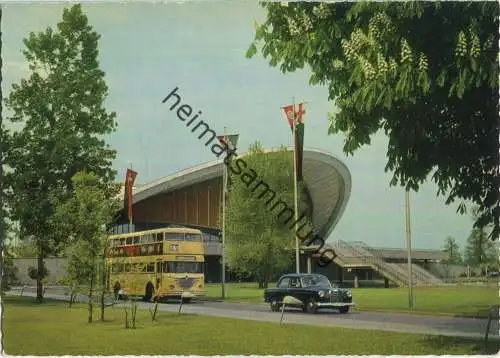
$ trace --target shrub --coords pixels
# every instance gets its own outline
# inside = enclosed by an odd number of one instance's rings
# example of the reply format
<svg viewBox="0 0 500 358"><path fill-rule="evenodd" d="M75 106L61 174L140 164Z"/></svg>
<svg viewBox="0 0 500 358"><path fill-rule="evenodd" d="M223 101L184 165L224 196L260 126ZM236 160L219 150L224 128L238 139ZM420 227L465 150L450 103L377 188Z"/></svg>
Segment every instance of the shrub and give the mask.
<svg viewBox="0 0 500 358"><path fill-rule="evenodd" d="M36 280L38 276L38 270L36 267L30 266L27 268L28 275L32 280ZM48 277L50 273L48 269L46 268L45 263L43 263L42 278L48 278Z"/></svg>

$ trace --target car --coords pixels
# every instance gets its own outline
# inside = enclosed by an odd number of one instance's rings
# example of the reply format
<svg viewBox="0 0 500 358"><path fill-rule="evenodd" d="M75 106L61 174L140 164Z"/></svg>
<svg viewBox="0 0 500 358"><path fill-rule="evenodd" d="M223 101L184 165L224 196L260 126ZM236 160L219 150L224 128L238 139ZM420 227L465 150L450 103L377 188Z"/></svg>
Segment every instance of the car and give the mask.
<svg viewBox="0 0 500 358"><path fill-rule="evenodd" d="M333 309L338 309L340 313L347 313L351 307L355 305L353 301L352 294L349 289L341 288L336 285L331 283L326 276L319 274L287 274L280 277L276 287L270 288L264 290L264 301L269 303L272 311L279 311L283 304L283 299L287 296L292 296L296 303L292 304L286 303L287 306L300 308L307 313L316 313L318 309L328 308Z"/></svg>

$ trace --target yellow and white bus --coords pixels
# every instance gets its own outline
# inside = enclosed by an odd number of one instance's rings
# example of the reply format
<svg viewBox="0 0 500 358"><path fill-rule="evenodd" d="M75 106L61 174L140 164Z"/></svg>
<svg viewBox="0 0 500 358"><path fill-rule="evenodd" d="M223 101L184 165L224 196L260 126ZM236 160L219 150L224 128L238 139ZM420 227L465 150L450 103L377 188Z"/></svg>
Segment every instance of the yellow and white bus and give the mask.
<svg viewBox="0 0 500 358"><path fill-rule="evenodd" d="M182 228L168 228L113 235L109 237L107 261L108 273L108 286L112 288L117 298L128 296L142 296L145 301L173 298L181 298L185 301L189 301L193 298L205 295L204 276L204 246L202 233L199 229Z"/></svg>

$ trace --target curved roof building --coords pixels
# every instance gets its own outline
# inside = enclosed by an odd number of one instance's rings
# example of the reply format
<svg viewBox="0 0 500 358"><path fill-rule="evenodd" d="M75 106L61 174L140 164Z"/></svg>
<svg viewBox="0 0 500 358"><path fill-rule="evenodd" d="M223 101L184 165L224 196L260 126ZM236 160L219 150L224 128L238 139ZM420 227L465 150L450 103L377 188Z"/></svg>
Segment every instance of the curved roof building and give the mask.
<svg viewBox="0 0 500 358"><path fill-rule="evenodd" d="M144 230L175 225L197 228L203 232L205 244L205 277L208 282L218 282L220 278L222 248L219 227L222 199L223 159L195 166L133 189L133 226L129 228L125 218L114 229L115 233ZM305 149L303 153L303 176L306 188L307 213L320 237L327 241L342 215L345 209L351 193L351 176L347 167L336 157L321 150ZM307 272L311 272L313 261L318 261L324 250L334 250L335 258L331 265L315 265L314 271L323 273L338 280L361 275L368 279L379 277L403 286L409 283L408 273L401 257L406 257L406 252L400 249L392 250L370 247L361 241L338 241L329 243L315 255L316 246L300 257L302 271L307 265ZM416 264L412 275L414 284L442 284L441 280ZM430 250L415 250L412 255L416 260L431 261L444 259L446 253ZM268 200L263 197L263 209ZM252 186L249 190L255 190L256 186ZM268 149L267 154L275 151ZM238 156L244 159L245 154ZM276 203L274 196L271 201Z"/></svg>
<svg viewBox="0 0 500 358"><path fill-rule="evenodd" d="M223 159L195 166L133 189L134 222L137 229L144 229L163 224L173 224L197 227L207 232L218 230L222 188ZM310 211L313 224L320 235L326 240L335 227L343 213L350 196L351 188L351 176L347 167L338 159L332 155L323 151L314 149L305 149L303 155L303 175L310 199ZM267 153L274 152L267 149Z"/></svg>

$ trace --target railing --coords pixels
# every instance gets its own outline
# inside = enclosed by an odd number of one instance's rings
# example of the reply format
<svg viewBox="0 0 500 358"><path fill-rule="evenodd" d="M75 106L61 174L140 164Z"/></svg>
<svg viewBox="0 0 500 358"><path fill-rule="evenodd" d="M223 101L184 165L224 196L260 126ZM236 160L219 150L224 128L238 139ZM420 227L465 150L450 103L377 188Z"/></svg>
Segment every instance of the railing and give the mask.
<svg viewBox="0 0 500 358"><path fill-rule="evenodd" d="M413 284L421 285L425 285L434 284L435 278L431 276L424 270L419 270L418 268L412 272L412 276ZM363 247L367 250L373 253L381 260L385 261L382 255L376 250L370 247L364 243L360 241L356 241L355 244ZM408 279L408 273L399 266L395 265L400 272L404 272L406 279Z"/></svg>
<svg viewBox="0 0 500 358"><path fill-rule="evenodd" d="M391 280L398 284L403 285L407 285L408 283L407 277L402 273L392 267L385 261L377 257L371 252L360 245L353 245L353 243L350 243L340 240L339 239L338 244L342 247L346 247L353 251L364 263L368 264L381 274Z"/></svg>
<svg viewBox="0 0 500 358"><path fill-rule="evenodd" d="M412 276L413 284L424 285L435 285L442 284L443 282L419 266L417 265L413 265L414 270L412 272ZM388 265L381 253L376 249L369 246L365 243L361 241L355 241L350 244L356 247L360 247L364 251L370 253L378 259L379 263L383 262ZM392 267L405 277L406 283L408 285L408 273L404 270L398 265L392 265Z"/></svg>
<svg viewBox="0 0 500 358"><path fill-rule="evenodd" d="M445 283L444 281L437 277L427 270L416 264L414 265L413 266L414 270L420 272L426 279L428 283L428 284L435 285L440 285Z"/></svg>

